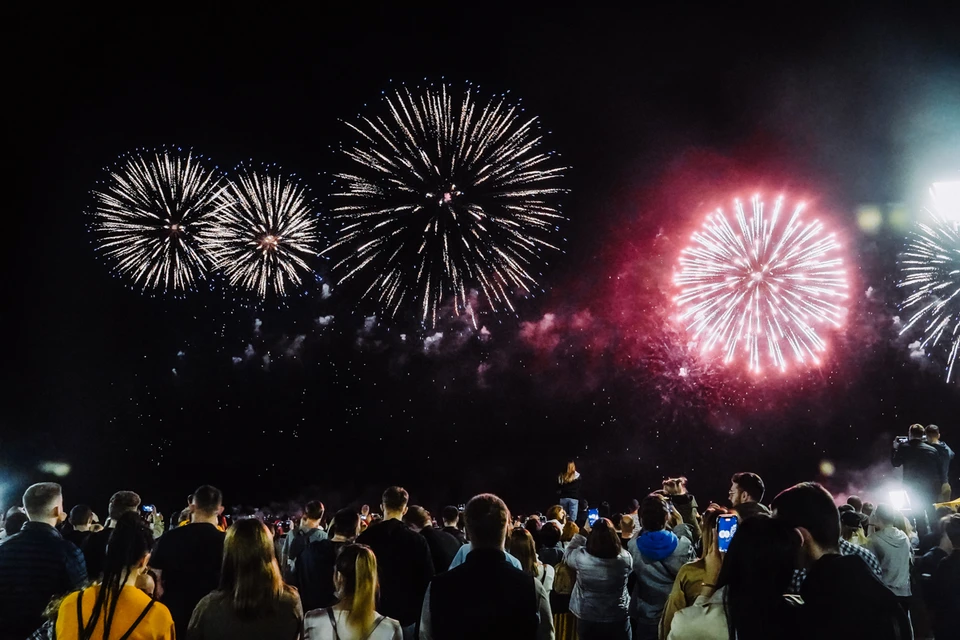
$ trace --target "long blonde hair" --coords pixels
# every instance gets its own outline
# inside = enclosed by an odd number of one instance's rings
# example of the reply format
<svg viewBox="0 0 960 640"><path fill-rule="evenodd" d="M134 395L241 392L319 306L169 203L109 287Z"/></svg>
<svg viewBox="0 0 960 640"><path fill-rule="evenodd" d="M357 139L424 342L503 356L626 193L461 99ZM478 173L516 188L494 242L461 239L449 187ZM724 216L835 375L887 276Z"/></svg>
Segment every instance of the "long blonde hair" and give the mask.
<svg viewBox="0 0 960 640"><path fill-rule="evenodd" d="M342 548L336 562L336 571L342 581L340 599L349 606L347 624L363 637L372 629L376 616L375 606L379 586L376 557L372 550L366 545L352 544Z"/></svg>
<svg viewBox="0 0 960 640"><path fill-rule="evenodd" d="M276 557L270 532L263 523L255 519L243 519L234 523L226 532L220 588L230 599L234 609L240 617L253 618L278 609L280 598L286 588L283 582Z"/></svg>
<svg viewBox="0 0 960 640"><path fill-rule="evenodd" d="M539 576L541 570L537 558L534 541L531 533L523 527L518 527L513 529L506 539L506 551L519 560L523 571L529 575L535 576Z"/></svg>

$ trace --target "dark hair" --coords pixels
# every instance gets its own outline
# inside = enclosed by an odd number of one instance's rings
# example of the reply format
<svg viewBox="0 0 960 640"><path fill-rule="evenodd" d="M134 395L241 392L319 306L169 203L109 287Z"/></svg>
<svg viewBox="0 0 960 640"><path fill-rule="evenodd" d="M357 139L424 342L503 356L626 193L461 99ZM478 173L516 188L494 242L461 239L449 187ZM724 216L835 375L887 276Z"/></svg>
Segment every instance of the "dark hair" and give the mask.
<svg viewBox="0 0 960 640"><path fill-rule="evenodd" d="M586 547L586 551L591 555L598 558L609 559L616 558L620 553L622 549L620 539L610 520L606 518L600 518L594 525L587 540Z"/></svg>
<svg viewBox="0 0 960 640"><path fill-rule="evenodd" d="M925 429L922 425L918 424L912 424L909 429L909 438L922 438L925 434Z"/></svg>
<svg viewBox="0 0 960 640"><path fill-rule="evenodd" d="M747 519L740 523L727 551L717 582L718 586L725 586L724 602L730 637L745 640L775 637L775 630L784 626L784 608L788 606L783 599L783 594L788 591L793 574L795 558L803 542L790 523L763 516Z"/></svg>
<svg viewBox="0 0 960 640"><path fill-rule="evenodd" d="M441 511L441 517L444 524L451 522L456 522L459 517L459 511L456 507L452 506L445 506Z"/></svg>
<svg viewBox="0 0 960 640"><path fill-rule="evenodd" d="M118 520L125 513L137 511L141 503L141 499L139 495L132 491L118 491L111 496L108 508L108 516L114 520Z"/></svg>
<svg viewBox="0 0 960 640"><path fill-rule="evenodd" d="M51 482L35 483L28 488L23 495L22 500L28 519L35 517L46 517L50 514L47 513L58 498L62 498L62 489L59 484Z"/></svg>
<svg viewBox="0 0 960 640"><path fill-rule="evenodd" d="M755 501L760 502L763 498L765 491L765 486L759 475L751 472L741 472L733 475L731 481L738 486L740 490L745 492Z"/></svg>
<svg viewBox="0 0 960 640"><path fill-rule="evenodd" d="M656 531L663 530L666 526L667 519L669 515L669 511L664 497L656 493L652 493L644 498L640 505L639 516L642 528L647 531Z"/></svg>
<svg viewBox="0 0 960 640"><path fill-rule="evenodd" d="M554 522L549 522L542 527L539 533L540 542L540 546L551 548L556 546L560 541L562 533L561 529Z"/></svg>
<svg viewBox="0 0 960 640"><path fill-rule="evenodd" d="M69 516L70 523L75 526L81 526L91 524L93 517L93 511L89 505L82 504L78 504L71 509Z"/></svg>
<svg viewBox="0 0 960 640"><path fill-rule="evenodd" d="M855 509L852 505L848 504L843 504L838 507L838 511L841 515L846 512L855 513Z"/></svg>
<svg viewBox="0 0 960 640"><path fill-rule="evenodd" d="M840 516L841 525L848 528L857 529L862 526L861 515L852 510L842 512Z"/></svg>
<svg viewBox="0 0 960 640"><path fill-rule="evenodd" d="M21 529L28 520L27 514L21 511L17 511L7 516L4 522L4 531L6 536L8 537L20 532Z"/></svg>
<svg viewBox="0 0 960 640"><path fill-rule="evenodd" d="M640 502L635 498L630 501L629 507L629 511L632 512L634 511L638 511L640 506Z"/></svg>
<svg viewBox="0 0 960 640"><path fill-rule="evenodd" d="M153 549L154 541L151 531L136 512L121 513L116 520L116 525L110 533L103 563L103 571L99 589L90 618L79 632L78 636L80 640L90 640L102 615L103 618L103 638L109 637L112 624L121 592L130 572L130 567L138 563Z"/></svg>
<svg viewBox="0 0 960 640"><path fill-rule="evenodd" d="M359 524L360 517L356 510L349 508L344 508L335 513L331 528L331 533L340 535L349 538L357 535L357 528Z"/></svg>
<svg viewBox="0 0 960 640"><path fill-rule="evenodd" d="M862 512L863 502L860 497L853 495L848 497L846 504L852 506L856 512Z"/></svg>
<svg viewBox="0 0 960 640"><path fill-rule="evenodd" d="M539 538L541 527L540 519L536 516L529 516L523 525L523 528L527 530L531 535L536 543Z"/></svg>
<svg viewBox="0 0 960 640"><path fill-rule="evenodd" d="M955 549L960 549L960 514L953 514L942 519L941 521L944 533L945 532Z"/></svg>
<svg viewBox="0 0 960 640"><path fill-rule="evenodd" d="M803 482L786 489L776 496L772 505L776 518L785 522L792 527L801 527L807 530L815 541L827 550L838 548L840 533L839 513L832 496L821 484L812 482Z"/></svg>
<svg viewBox="0 0 960 640"><path fill-rule="evenodd" d="M227 531L225 539L219 590L225 594L237 615L242 618L251 619L271 611L276 611L285 588L281 575L269 529L259 520L252 518L237 520Z"/></svg>
<svg viewBox="0 0 960 640"><path fill-rule="evenodd" d="M407 491L401 487L397 486L392 486L385 490L382 496L382 503L384 508L391 511L401 511L407 506L409 499L409 495Z"/></svg>
<svg viewBox="0 0 960 640"><path fill-rule="evenodd" d="M474 548L500 548L503 543L507 525L510 519L509 511L503 501L494 494L478 494L467 503L464 515L467 534Z"/></svg>
<svg viewBox="0 0 960 640"><path fill-rule="evenodd" d="M924 432L928 437L933 436L937 437L940 435L940 431L939 427L935 424L930 424L925 427Z"/></svg>
<svg viewBox="0 0 960 640"><path fill-rule="evenodd" d="M193 495L192 502L196 510L205 515L212 515L217 514L222 504L222 494L220 490L210 485L203 485L196 490Z"/></svg>
<svg viewBox="0 0 960 640"><path fill-rule="evenodd" d="M317 500L306 502L303 515L306 519L313 520L320 520L323 516L325 509L323 503Z"/></svg>
<svg viewBox="0 0 960 640"><path fill-rule="evenodd" d="M423 529L431 524L430 514L422 507L417 505L411 505L408 509L406 513L403 517L403 522L419 529Z"/></svg>

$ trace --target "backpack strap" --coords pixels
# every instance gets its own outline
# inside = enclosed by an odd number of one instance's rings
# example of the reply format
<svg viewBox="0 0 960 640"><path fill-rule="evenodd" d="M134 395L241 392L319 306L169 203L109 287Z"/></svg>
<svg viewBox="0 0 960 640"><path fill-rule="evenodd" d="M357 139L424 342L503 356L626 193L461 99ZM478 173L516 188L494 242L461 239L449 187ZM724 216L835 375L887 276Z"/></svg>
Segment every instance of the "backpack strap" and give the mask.
<svg viewBox="0 0 960 640"><path fill-rule="evenodd" d="M78 637L82 637L84 628L84 624L82 614L82 602L84 590L81 589L78 593L77 600L78 633Z"/></svg>
<svg viewBox="0 0 960 640"><path fill-rule="evenodd" d="M151 599L148 604L140 614L129 629L121 636L119 640L128 640L133 632L142 621L150 610L156 601L155 599Z"/></svg>
<svg viewBox="0 0 960 640"><path fill-rule="evenodd" d="M326 610L328 615L329 620L333 631L334 640L339 640L338 630L335 615L332 606Z"/></svg>

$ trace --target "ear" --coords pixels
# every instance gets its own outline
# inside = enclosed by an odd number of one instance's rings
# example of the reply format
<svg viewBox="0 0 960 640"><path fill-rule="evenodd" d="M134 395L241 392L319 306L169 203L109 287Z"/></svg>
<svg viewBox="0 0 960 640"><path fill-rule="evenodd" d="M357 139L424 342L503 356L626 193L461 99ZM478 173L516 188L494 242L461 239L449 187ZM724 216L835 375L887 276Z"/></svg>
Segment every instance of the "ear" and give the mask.
<svg viewBox="0 0 960 640"><path fill-rule="evenodd" d="M188 509L190 513L194 513L196 511L196 507L194 503L191 502L188 506Z"/></svg>
<svg viewBox="0 0 960 640"><path fill-rule="evenodd" d="M802 547L809 548L814 541L812 536L806 528L802 527L797 527L793 530L800 538L800 542Z"/></svg>
<svg viewBox="0 0 960 640"><path fill-rule="evenodd" d="M137 566L142 569L147 567L151 556L151 555L148 551L141 559Z"/></svg>
<svg viewBox="0 0 960 640"><path fill-rule="evenodd" d="M402 511L402 515L406 515L408 508L405 506Z"/></svg>

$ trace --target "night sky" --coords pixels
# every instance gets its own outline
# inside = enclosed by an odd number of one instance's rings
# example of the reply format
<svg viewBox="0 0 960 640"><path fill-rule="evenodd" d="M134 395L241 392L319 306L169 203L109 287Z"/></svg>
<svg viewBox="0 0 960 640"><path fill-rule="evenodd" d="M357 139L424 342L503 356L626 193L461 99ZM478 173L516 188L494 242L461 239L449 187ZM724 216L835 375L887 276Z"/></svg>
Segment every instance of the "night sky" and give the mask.
<svg viewBox="0 0 960 640"><path fill-rule="evenodd" d="M896 255L910 226L927 204L927 186L960 170L960 22L942 9L879 16L871 6L808 14L801 4L786 10L567 11L477 7L412 12L369 6L350 12L229 15L230 10L133 15L15 15L7 123L10 137L3 307L5 380L0 408L0 504L10 506L28 483L54 477L39 468L45 462L67 462L66 502L88 501L101 513L111 492L131 488L168 511L200 483L213 483L236 505L318 496L330 505L376 501L385 485L400 484L431 510L484 490L497 492L517 511L544 509L554 501L552 482L567 458L575 456L586 480L586 499L620 505L651 490L667 475L685 474L700 502L724 498L733 471L756 470L774 492L800 480L821 479L834 491L861 490L883 465L889 440L913 422L937 422L954 448L960 440L960 385L945 383L938 362L910 355L910 338L897 336ZM244 160L277 163L311 187L322 221L329 203L330 173L343 166L334 148L347 137L344 124L398 83L441 82L473 82L486 95L509 91L540 123L566 165L562 254L549 255L535 296L517 301L517 314L482 314L482 332L455 318L425 329L412 311L390 320L331 277L329 260L315 259L316 278L283 305L239 300L218 282L182 299L133 291L95 252L89 224L90 190L124 151L170 145L193 149L227 170ZM758 190L804 196L843 237L853 283L849 320L820 369L758 380L698 360L670 319L671 277L678 252L707 210ZM866 206L882 212L882 227L867 233L856 222ZM837 466L836 476L820 475L824 459Z"/></svg>

